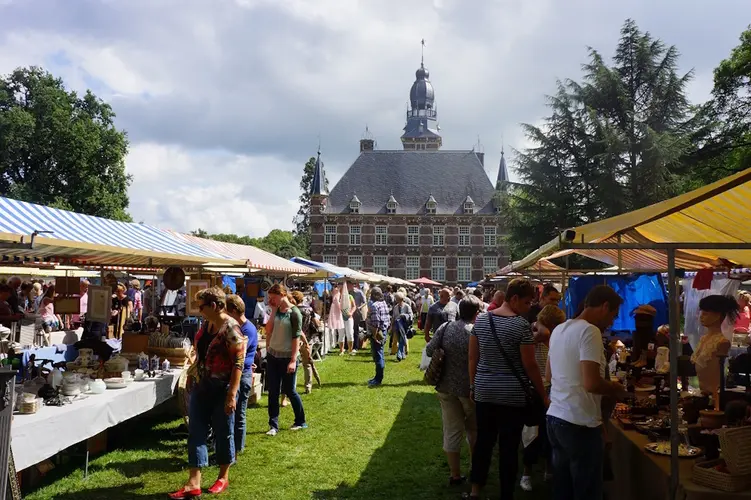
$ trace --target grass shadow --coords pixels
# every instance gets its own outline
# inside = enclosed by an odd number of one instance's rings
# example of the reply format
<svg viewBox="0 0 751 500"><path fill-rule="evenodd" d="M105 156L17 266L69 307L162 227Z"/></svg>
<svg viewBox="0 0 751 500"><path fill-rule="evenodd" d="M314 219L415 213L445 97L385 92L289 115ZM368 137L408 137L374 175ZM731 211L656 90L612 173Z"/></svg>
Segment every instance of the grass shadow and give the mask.
<svg viewBox="0 0 751 500"><path fill-rule="evenodd" d="M163 493L150 494L146 493L142 494L137 491L143 487L143 484L136 483L115 487L102 487L87 489L82 489L81 491L60 493L54 495L54 500L111 500L114 498L127 498L137 500L164 500L167 496Z"/></svg>

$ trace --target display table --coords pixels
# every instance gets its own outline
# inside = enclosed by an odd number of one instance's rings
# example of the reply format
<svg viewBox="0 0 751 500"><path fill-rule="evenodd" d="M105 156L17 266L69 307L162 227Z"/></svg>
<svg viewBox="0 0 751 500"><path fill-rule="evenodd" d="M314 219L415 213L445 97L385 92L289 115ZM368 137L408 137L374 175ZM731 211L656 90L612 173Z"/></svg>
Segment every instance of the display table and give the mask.
<svg viewBox="0 0 751 500"><path fill-rule="evenodd" d="M171 373L153 380L135 381L123 389L109 389L99 395L88 395L87 399L77 401L61 407L53 407L43 406L37 413L30 415L14 415L11 431L11 443L16 469L20 471L53 456L59 452L82 441L86 440L124 421L146 412L172 397L181 373L180 369L173 369Z"/></svg>
<svg viewBox="0 0 751 500"><path fill-rule="evenodd" d="M645 451L643 447L650 442L646 436L636 431L623 430L616 421L611 420L608 429L613 444L611 454L615 478L614 484L608 486L609 498L616 500L665 500L669 498L670 482L670 457L655 455ZM698 485L691 481L693 465L699 459L681 458L679 463L680 483L677 499L684 500L725 500L745 498L751 499L751 491L736 493L725 492Z"/></svg>

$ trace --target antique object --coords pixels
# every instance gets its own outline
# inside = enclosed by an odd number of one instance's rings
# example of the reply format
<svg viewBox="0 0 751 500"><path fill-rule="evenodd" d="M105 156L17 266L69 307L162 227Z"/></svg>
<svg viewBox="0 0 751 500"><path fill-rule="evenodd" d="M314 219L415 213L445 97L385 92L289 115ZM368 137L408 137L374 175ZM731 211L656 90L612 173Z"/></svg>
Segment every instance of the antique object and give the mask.
<svg viewBox="0 0 751 500"><path fill-rule="evenodd" d="M166 289L175 291L183 287L185 283L185 273L181 268L177 267L169 267L165 272L163 276L162 281Z"/></svg>
<svg viewBox="0 0 751 500"><path fill-rule="evenodd" d="M127 382L121 377L116 377L112 378L103 379L107 389L121 389L127 387Z"/></svg>
<svg viewBox="0 0 751 500"><path fill-rule="evenodd" d="M128 369L128 360L116 354L104 363L105 371L115 373L120 373Z"/></svg>
<svg viewBox="0 0 751 500"><path fill-rule="evenodd" d="M706 429L721 429L725 422L725 415L723 411L713 410L700 410L700 422L702 427Z"/></svg>
<svg viewBox="0 0 751 500"><path fill-rule="evenodd" d="M668 441L658 442L650 443L645 446L645 450L655 454L669 456L671 455L671 443ZM680 443L678 453L679 457L684 458L694 458L699 456L703 453L700 448L687 445L683 443Z"/></svg>
<svg viewBox="0 0 751 500"><path fill-rule="evenodd" d="M107 388L105 382L101 379L94 379L89 384L89 389L87 393L92 394L100 394L104 392Z"/></svg>

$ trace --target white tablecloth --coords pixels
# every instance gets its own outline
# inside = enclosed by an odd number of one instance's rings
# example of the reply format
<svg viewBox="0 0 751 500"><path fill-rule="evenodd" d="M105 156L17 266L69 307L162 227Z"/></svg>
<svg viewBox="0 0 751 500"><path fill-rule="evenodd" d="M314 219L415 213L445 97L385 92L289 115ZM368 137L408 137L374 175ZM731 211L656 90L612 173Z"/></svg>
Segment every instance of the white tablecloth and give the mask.
<svg viewBox="0 0 751 500"><path fill-rule="evenodd" d="M171 373L155 380L135 381L123 389L109 389L99 395L90 395L85 399L60 407L43 406L37 413L30 415L15 415L11 427L11 445L16 468L19 471L36 464L75 444L94 436L107 429L147 411L172 397L182 370L173 369Z"/></svg>

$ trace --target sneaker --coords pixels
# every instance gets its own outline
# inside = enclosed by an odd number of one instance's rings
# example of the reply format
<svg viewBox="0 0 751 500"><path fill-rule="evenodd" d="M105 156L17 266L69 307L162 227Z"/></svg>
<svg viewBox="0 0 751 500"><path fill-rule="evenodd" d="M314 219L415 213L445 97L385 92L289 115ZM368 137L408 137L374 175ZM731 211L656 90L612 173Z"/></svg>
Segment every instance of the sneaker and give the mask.
<svg viewBox="0 0 751 500"><path fill-rule="evenodd" d="M357 350L355 350L353 349L350 353L350 355L355 356L357 354Z"/></svg>
<svg viewBox="0 0 751 500"><path fill-rule="evenodd" d="M340 351L339 354L339 356L344 356L344 352L342 351Z"/></svg>
<svg viewBox="0 0 751 500"><path fill-rule="evenodd" d="M312 386L310 385L306 385L305 388L305 394L310 394L312 391Z"/></svg>
<svg viewBox="0 0 751 500"><path fill-rule="evenodd" d="M307 423L304 423L300 425L293 425L290 429L290 431L297 431L305 429L309 428L308 427Z"/></svg>
<svg viewBox="0 0 751 500"><path fill-rule="evenodd" d="M524 491L528 492L532 491L532 486L531 477L529 476L521 476L520 486Z"/></svg>
<svg viewBox="0 0 751 500"><path fill-rule="evenodd" d="M268 432L267 430L266 435L272 437L276 436L278 434L278 430L274 428L270 428Z"/></svg>
<svg viewBox="0 0 751 500"><path fill-rule="evenodd" d="M371 387L373 387L380 386L382 382L380 382L375 380L371 380L368 382L368 386Z"/></svg>

